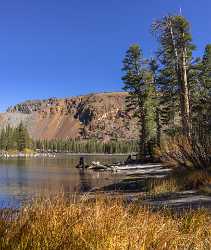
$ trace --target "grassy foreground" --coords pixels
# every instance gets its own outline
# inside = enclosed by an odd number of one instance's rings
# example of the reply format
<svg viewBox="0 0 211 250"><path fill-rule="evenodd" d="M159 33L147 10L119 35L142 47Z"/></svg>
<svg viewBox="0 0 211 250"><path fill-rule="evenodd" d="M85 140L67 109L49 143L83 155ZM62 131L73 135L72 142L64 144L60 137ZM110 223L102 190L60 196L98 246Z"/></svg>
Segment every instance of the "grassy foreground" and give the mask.
<svg viewBox="0 0 211 250"><path fill-rule="evenodd" d="M35 201L32 205L24 207L14 215L14 212L6 210L1 211L0 218L0 249L75 249L79 250L92 249L106 250L113 249L135 249L139 250L150 249L156 249L160 250L165 249L211 249L211 217L204 211L199 211L191 212L181 215L172 215L169 211L152 212L147 208L140 207L140 204L134 204L126 205L123 201L100 197L88 202L83 201L67 203L62 196L51 199L44 199L39 201Z"/></svg>

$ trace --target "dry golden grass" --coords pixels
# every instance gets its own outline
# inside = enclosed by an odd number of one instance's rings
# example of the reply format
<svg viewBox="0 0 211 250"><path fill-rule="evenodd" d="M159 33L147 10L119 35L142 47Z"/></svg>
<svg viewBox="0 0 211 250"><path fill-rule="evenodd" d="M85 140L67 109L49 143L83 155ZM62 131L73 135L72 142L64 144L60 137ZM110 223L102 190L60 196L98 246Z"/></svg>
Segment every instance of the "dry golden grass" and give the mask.
<svg viewBox="0 0 211 250"><path fill-rule="evenodd" d="M84 250L88 249L105 250L123 250L127 249L136 250L156 250L187 249L194 250L211 249L211 217L204 211L198 211L178 216L172 215L167 211L151 212L148 208L144 208L137 204L127 205L121 200L98 197L92 201L67 203L62 196L35 202L31 205L22 209L15 216L9 212L5 211L0 214L0 249L61 249Z"/></svg>
<svg viewBox="0 0 211 250"><path fill-rule="evenodd" d="M170 177L172 178L161 179L157 179L149 180L149 183L148 181L147 186L148 194L154 196L166 193L169 193L176 192L180 191L180 187L177 182L176 178Z"/></svg>
<svg viewBox="0 0 211 250"><path fill-rule="evenodd" d="M181 171L176 171L172 173L172 175L163 179L153 179L146 182L147 190L147 195L149 195L153 197L165 194L177 192L187 190L199 190L204 192L205 193L211 193L211 175L208 171L204 170L191 170L187 171L183 170Z"/></svg>
<svg viewBox="0 0 211 250"><path fill-rule="evenodd" d="M191 171L186 174L184 174L180 181L182 184L184 189L200 189L204 186L210 185L211 183L211 177L210 173L204 170L194 170L196 171Z"/></svg>

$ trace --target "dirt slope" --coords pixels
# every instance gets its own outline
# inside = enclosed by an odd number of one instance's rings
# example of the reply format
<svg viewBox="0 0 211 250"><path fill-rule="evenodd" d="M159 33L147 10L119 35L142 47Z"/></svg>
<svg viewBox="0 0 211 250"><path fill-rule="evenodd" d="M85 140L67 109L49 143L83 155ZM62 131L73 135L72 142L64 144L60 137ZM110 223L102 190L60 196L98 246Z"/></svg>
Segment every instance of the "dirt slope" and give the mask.
<svg viewBox="0 0 211 250"><path fill-rule="evenodd" d="M6 113L0 114L0 129L10 123L13 127L17 125L22 121L26 125L32 137L37 139L70 138L94 138L101 139L105 141L116 138L125 139L132 139L136 138L138 131L134 119L131 119L131 114L125 111L125 99L128 93L120 92L116 92L112 93L105 93L93 94L63 99L52 98L45 100L28 101L9 108Z"/></svg>

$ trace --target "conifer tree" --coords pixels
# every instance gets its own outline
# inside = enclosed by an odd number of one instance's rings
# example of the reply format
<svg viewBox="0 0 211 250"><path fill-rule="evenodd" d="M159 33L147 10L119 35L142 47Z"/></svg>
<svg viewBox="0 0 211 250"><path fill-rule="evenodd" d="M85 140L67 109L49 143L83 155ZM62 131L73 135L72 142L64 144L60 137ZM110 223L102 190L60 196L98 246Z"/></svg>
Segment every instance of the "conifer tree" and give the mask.
<svg viewBox="0 0 211 250"><path fill-rule="evenodd" d="M194 135L197 136L201 143L205 142L207 140L209 133L210 129L211 105L211 46L209 43L205 48L204 54L201 60L195 65L194 72L194 80L196 84L195 85L191 90L192 104L192 118L194 129Z"/></svg>
<svg viewBox="0 0 211 250"><path fill-rule="evenodd" d="M161 121L161 107L160 105L161 101L161 97L159 91L160 88L158 78L159 80L159 68L157 60L155 58L151 58L149 61L149 69L152 75L152 84L154 87L155 96L154 99L155 110L156 132L156 142L159 147L161 140L161 130L162 126Z"/></svg>
<svg viewBox="0 0 211 250"><path fill-rule="evenodd" d="M1 146L1 150L6 150L6 135L4 127L1 132L0 140L1 144L0 142Z"/></svg>
<svg viewBox="0 0 211 250"><path fill-rule="evenodd" d="M148 147L149 143L154 140L155 134L155 104L152 97L154 93L154 87L152 84L152 74L146 69L145 64L143 58L142 52L139 46L135 44L130 47L126 53L125 59L123 61L123 71L125 74L122 78L124 85L123 89L129 93L129 95L126 100L127 104L127 109L133 111L134 117L138 119L140 130L140 136L139 140L140 148L140 157L142 158L149 152Z"/></svg>
<svg viewBox="0 0 211 250"><path fill-rule="evenodd" d="M188 22L183 16L175 15L170 16L166 16L153 24L153 29L158 36L160 44L160 49L159 53L163 67L173 72L173 76L175 76L176 84L172 85L172 90L176 91L179 95L180 109L182 124L182 128L184 135L190 137L191 133L191 113L190 106L189 89L188 74L188 70L191 64L192 55L192 51L194 47L192 43L192 38L190 32L190 27Z"/></svg>
<svg viewBox="0 0 211 250"><path fill-rule="evenodd" d="M28 147L29 143L29 136L27 131L22 122L21 122L17 128L16 130L17 136L17 147L18 151L22 151Z"/></svg>

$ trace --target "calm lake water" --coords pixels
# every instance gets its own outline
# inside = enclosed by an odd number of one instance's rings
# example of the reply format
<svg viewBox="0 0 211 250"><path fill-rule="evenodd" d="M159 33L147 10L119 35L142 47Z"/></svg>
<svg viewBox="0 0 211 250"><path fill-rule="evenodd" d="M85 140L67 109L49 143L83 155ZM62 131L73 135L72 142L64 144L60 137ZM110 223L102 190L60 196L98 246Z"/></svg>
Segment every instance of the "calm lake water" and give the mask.
<svg viewBox="0 0 211 250"><path fill-rule="evenodd" d="M66 155L59 154L54 158L24 158L0 160L0 207L16 207L22 204L21 203L29 200L43 192L54 193L61 191L68 195L80 192L84 192L118 182L118 180L124 177L119 174L115 174L108 172L95 172L91 170L85 170L83 171L74 167L78 164L80 156ZM125 159L127 156L103 156L105 155L92 156L84 156L86 163L90 163L92 161L99 161L107 163Z"/></svg>

